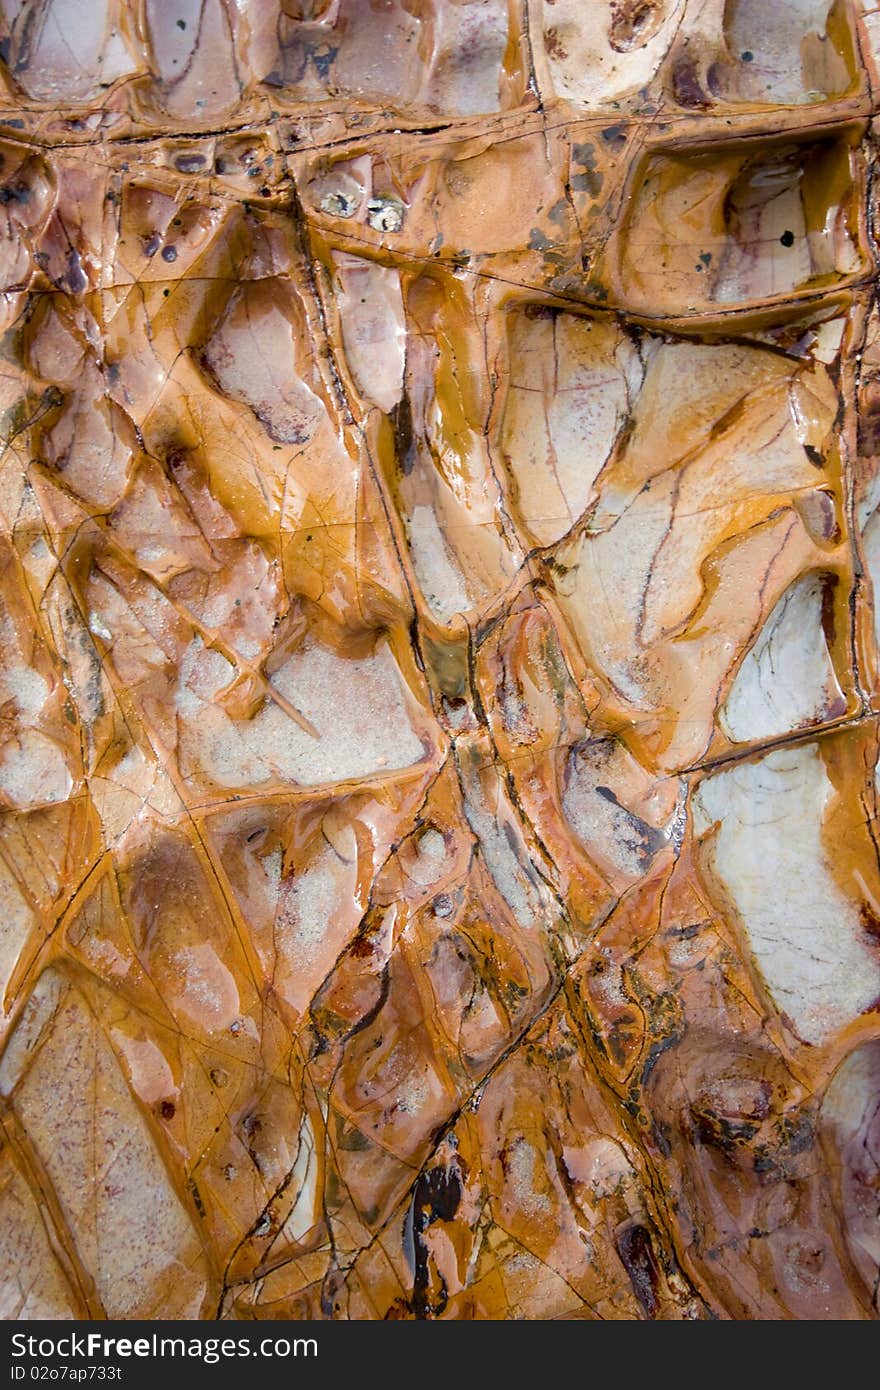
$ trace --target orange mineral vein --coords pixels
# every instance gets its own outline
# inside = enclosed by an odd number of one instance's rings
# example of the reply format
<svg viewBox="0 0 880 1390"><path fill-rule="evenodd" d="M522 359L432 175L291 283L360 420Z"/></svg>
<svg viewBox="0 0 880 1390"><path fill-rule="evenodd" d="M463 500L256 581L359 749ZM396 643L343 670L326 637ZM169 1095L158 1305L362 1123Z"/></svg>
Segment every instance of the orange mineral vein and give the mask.
<svg viewBox="0 0 880 1390"><path fill-rule="evenodd" d="M0 1318L877 1319L880 1278L880 618L880 353L873 192L880 11L840 0L0 0Z"/></svg>

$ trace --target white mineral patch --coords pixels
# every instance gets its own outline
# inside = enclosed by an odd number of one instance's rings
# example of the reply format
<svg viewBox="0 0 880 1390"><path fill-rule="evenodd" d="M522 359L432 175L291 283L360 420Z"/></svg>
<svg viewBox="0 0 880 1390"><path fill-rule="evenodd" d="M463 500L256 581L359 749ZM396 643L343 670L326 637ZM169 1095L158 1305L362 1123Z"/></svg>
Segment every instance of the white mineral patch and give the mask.
<svg viewBox="0 0 880 1390"><path fill-rule="evenodd" d="M774 607L756 640L742 662L719 719L726 734L734 741L757 740L789 732L844 711L846 704L836 678L822 627L823 579L815 574L794 583Z"/></svg>
<svg viewBox="0 0 880 1390"><path fill-rule="evenodd" d="M109 0L51 0L40 9L40 21L33 39L23 40L24 28L20 26L18 43L23 47L32 43L23 81L28 94L39 99L61 101L81 101L111 85L116 78L133 70L134 61L112 19ZM5 16L14 15L21 7L12 0L2 6Z"/></svg>
<svg viewBox="0 0 880 1390"><path fill-rule="evenodd" d="M2 682L9 694L15 702L21 715L26 719L35 717L39 714L49 695L49 687L41 675L30 667L11 666L3 672Z"/></svg>
<svg viewBox="0 0 880 1390"><path fill-rule="evenodd" d="M7 1043L0 1065L0 1095L8 1097L34 1062L41 1042L48 1033L48 1027L60 1001L67 991L68 985L54 968L40 974L29 996L16 1026Z"/></svg>
<svg viewBox="0 0 880 1390"><path fill-rule="evenodd" d="M296 373L294 330L290 319L277 304L251 303L255 296L244 290L235 292L225 315L205 350L205 358L220 387L229 398L248 404L277 441L298 444L308 440L326 415L322 402Z"/></svg>
<svg viewBox="0 0 880 1390"><path fill-rule="evenodd" d="M535 871L529 871L530 857L500 775L494 768L482 778L478 769L465 771L465 812L469 825L478 839L486 866L497 889L508 905L520 926L530 928L549 917L553 911L549 895Z"/></svg>
<svg viewBox="0 0 880 1390"><path fill-rule="evenodd" d="M444 838L436 829L428 828L419 837L417 845L417 854L409 865L407 870L411 878L421 886L428 886L438 878L446 860L446 848Z"/></svg>
<svg viewBox="0 0 880 1390"><path fill-rule="evenodd" d="M0 753L0 790L17 810L26 810L64 801L70 793L73 783L63 752L55 742L37 730L26 729L6 744Z"/></svg>
<svg viewBox="0 0 880 1390"><path fill-rule="evenodd" d="M828 46L826 27L832 0L789 0L784 4L768 5L765 0L740 0L737 4L726 7L725 25L730 53L738 55L745 51L753 54L751 61L740 69L738 79L742 98L789 105L802 102L810 93L804 88L804 51L809 40L815 49ZM811 100L824 96L825 92L812 92Z"/></svg>
<svg viewBox="0 0 880 1390"><path fill-rule="evenodd" d="M274 779L310 784L348 780L408 767L423 757L423 746L411 723L403 681L387 642L380 642L370 656L349 660L318 644L303 645L273 677L272 686L317 730L317 738L270 698L251 719L233 720L214 700L231 679L232 668L219 653L208 651L196 637L181 662L176 700L181 716L181 761L187 776L198 770L223 787L262 785Z"/></svg>
<svg viewBox="0 0 880 1390"><path fill-rule="evenodd" d="M552 28L555 41L546 55L556 95L586 108L602 105L625 92L633 91L649 82L663 59L682 16L683 0L673 0L665 5L652 7L650 12L660 11L663 21L652 26L646 39L618 52L611 44L610 35L618 7L612 0L593 0L588 4L578 0L545 0L544 21L548 29Z"/></svg>
<svg viewBox="0 0 880 1390"><path fill-rule="evenodd" d="M172 1072L168 1062L154 1042L148 1038L138 1039L128 1036L121 1028L112 1028L109 1033L114 1046L123 1057L127 1066L132 1087L144 1104L151 1105L177 1092Z"/></svg>
<svg viewBox="0 0 880 1390"><path fill-rule="evenodd" d="M363 912L363 906L358 896L358 862L356 837L353 828L345 826L336 837L337 843L345 852L341 855L334 846L327 844L303 870L283 881L278 902L274 936L277 954L276 989L297 1010L304 1010L355 930Z"/></svg>
<svg viewBox="0 0 880 1390"><path fill-rule="evenodd" d="M407 526L413 564L420 587L431 610L441 622L448 622L455 614L469 609L470 601L464 578L447 544L433 509L426 505L415 505Z"/></svg>
<svg viewBox="0 0 880 1390"><path fill-rule="evenodd" d="M816 744L774 750L758 761L744 763L703 780L692 801L695 833L706 838L710 873L734 907L744 927L756 963L777 1006L788 1014L805 1040L819 1044L866 1009L880 993L880 959L861 926L858 907L834 882L822 833L823 815L834 792Z"/></svg>
<svg viewBox="0 0 880 1390"><path fill-rule="evenodd" d="M41 1211L23 1175L12 1162L7 1148L4 1166L0 1172L0 1317L1 1321L72 1319L77 1318L77 1311L59 1263L51 1247Z"/></svg>
<svg viewBox="0 0 880 1390"><path fill-rule="evenodd" d="M836 1148L839 1167L844 1230L852 1257L863 1276L867 1287L876 1289L880 1266L880 1192L877 1185L880 1172L880 1039L874 1039L853 1051L837 1070L826 1092L821 1109L823 1128L830 1132Z"/></svg>
<svg viewBox="0 0 880 1390"><path fill-rule="evenodd" d="M299 1132L299 1146L296 1159L291 1172L289 1186L299 1191L284 1227L284 1235L295 1241L301 1240L315 1223L317 1212L317 1183L319 1171L314 1134L308 1115L304 1113Z"/></svg>
<svg viewBox="0 0 880 1390"><path fill-rule="evenodd" d="M607 862L626 876L636 879L645 873L655 855L668 841L671 830L671 820L663 817L661 807L643 803L636 812L630 809L626 801L636 790L646 796L652 781L623 747L604 740L574 748L567 761L563 808L565 817L589 854L601 865ZM650 821L644 818L644 812L650 813Z"/></svg>
<svg viewBox="0 0 880 1390"><path fill-rule="evenodd" d="M390 412L401 399L405 358L406 328L398 271L357 258L338 253L333 257L337 268L338 284L336 295L340 312L346 360L362 396L385 412Z"/></svg>
<svg viewBox="0 0 880 1390"><path fill-rule="evenodd" d="M572 525L588 504L597 478L607 460L641 378L641 366L637 354L618 326L562 314L542 319L515 316L511 333L511 377L503 416L502 449L517 486L519 511L539 544L555 543Z"/></svg>
<svg viewBox="0 0 880 1390"><path fill-rule="evenodd" d="M158 1302L159 1285L173 1279L195 1299L204 1291L200 1247L115 1058L92 1013L77 994L68 991L37 1056L15 1094L14 1105L58 1197L82 1263L94 1279L101 1302L110 1318L148 1317Z"/></svg>
<svg viewBox="0 0 880 1390"><path fill-rule="evenodd" d="M235 978L210 945L203 943L180 951L175 956L176 974L181 984L172 1002L176 1009L184 1013L191 1022L209 1032L226 1030L240 1015L240 1003Z"/></svg>
<svg viewBox="0 0 880 1390"><path fill-rule="evenodd" d="M3 860L0 860L0 1013L3 1013L3 996L22 949L37 921L36 915L25 898L16 880Z"/></svg>

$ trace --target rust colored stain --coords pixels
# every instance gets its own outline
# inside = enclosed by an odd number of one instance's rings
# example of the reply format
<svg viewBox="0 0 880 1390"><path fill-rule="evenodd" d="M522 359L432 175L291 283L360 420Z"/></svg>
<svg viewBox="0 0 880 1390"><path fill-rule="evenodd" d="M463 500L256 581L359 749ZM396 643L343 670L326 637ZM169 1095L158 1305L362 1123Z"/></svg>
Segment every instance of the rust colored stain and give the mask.
<svg viewBox="0 0 880 1390"><path fill-rule="evenodd" d="M880 21L856 3L672 0L332 0L99 0L0 6L0 1318L873 1319L880 1285L880 877L877 787L880 699L880 347L872 193Z"/></svg>

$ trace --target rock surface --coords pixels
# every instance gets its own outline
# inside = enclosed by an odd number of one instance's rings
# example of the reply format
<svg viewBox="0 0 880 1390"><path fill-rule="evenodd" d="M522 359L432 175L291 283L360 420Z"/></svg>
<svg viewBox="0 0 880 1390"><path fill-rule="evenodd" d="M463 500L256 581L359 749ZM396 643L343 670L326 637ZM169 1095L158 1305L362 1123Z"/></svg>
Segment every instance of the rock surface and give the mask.
<svg viewBox="0 0 880 1390"><path fill-rule="evenodd" d="M880 1284L880 617L880 353L872 195L880 10L832 0L143 0L0 0L0 621L0 1317L876 1319Z"/></svg>

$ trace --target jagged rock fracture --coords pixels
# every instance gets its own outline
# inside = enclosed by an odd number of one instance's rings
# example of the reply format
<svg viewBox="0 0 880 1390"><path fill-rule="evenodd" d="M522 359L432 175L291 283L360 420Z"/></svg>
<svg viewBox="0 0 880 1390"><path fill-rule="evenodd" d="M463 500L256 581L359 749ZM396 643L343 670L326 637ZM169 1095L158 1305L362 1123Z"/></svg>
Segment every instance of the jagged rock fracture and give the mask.
<svg viewBox="0 0 880 1390"><path fill-rule="evenodd" d="M0 620L0 1316L7 1318L876 1319L880 1278L880 737L880 348L872 190L880 10L832 0L93 0L0 0Z"/></svg>

